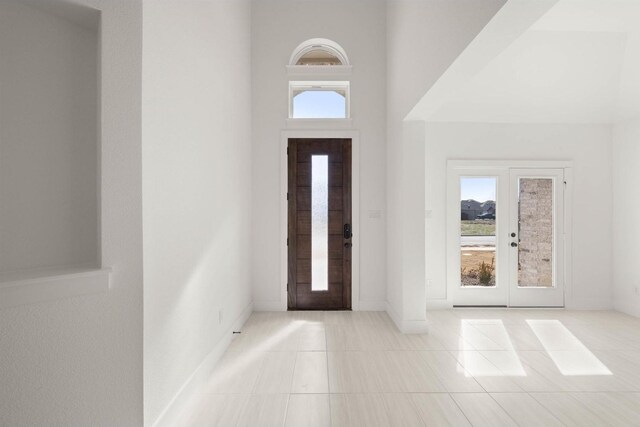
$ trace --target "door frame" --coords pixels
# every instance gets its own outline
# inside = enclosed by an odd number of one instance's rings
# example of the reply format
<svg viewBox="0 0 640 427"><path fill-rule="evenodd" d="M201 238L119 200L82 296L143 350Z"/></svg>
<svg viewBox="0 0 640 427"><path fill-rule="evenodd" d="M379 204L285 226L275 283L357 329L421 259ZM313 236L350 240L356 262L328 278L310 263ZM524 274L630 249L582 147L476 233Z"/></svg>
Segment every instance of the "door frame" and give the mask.
<svg viewBox="0 0 640 427"><path fill-rule="evenodd" d="M287 148L289 139L352 139L352 187L351 191L352 205L352 247L351 251L352 259L351 297L352 303L352 311L359 311L360 279L360 153L360 132L355 130L301 130L281 130L280 152L280 233L280 267L281 295L277 310L287 311L288 307L288 248L286 243L288 231L288 205L286 197L288 190L288 165Z"/></svg>
<svg viewBox="0 0 640 427"><path fill-rule="evenodd" d="M453 190L459 186L459 170L467 172L477 170L479 174L494 171L496 176L506 172L508 175L510 169L563 169L565 174L564 215L563 221L564 231L563 259L564 263L564 295L565 307L570 306L573 292L572 246L573 238L573 161L565 160L448 160L446 184L447 190L446 210L447 226L446 237L447 271L447 299L452 307L455 303L454 297L456 292L457 280L453 278L453 267L459 264L451 259L454 250L459 251L459 247L452 248L452 238L453 228L458 226L459 222L452 217L451 212L454 206L459 206L459 200L453 200L453 195L459 192ZM509 307L509 293L507 290L506 303ZM459 270L454 273L459 275Z"/></svg>

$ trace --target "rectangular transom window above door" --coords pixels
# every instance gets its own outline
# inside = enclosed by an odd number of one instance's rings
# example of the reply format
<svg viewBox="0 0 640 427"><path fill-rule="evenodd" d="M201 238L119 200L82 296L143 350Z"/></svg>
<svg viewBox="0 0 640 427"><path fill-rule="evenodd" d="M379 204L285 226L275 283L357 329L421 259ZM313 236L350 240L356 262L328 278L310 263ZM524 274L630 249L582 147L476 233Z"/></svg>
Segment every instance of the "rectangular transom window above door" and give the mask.
<svg viewBox="0 0 640 427"><path fill-rule="evenodd" d="M350 117L350 90L349 81L343 81L319 82L317 81L291 81L289 84L289 118L296 119L346 119Z"/></svg>

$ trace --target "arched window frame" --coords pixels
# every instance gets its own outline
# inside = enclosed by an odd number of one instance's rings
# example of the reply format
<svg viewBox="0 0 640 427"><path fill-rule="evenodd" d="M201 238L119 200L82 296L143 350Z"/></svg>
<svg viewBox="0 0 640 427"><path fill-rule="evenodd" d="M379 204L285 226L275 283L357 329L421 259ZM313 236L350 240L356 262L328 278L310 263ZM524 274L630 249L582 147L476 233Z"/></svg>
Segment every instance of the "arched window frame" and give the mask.
<svg viewBox="0 0 640 427"><path fill-rule="evenodd" d="M293 76L298 76L302 75L309 76L310 80L324 80L323 76L331 75L346 76L351 74L352 67L345 51L339 44L331 40L322 38L314 38L305 41L296 47L291 55L287 69L288 75ZM342 65L296 65L302 56L314 50L324 50L339 59Z"/></svg>

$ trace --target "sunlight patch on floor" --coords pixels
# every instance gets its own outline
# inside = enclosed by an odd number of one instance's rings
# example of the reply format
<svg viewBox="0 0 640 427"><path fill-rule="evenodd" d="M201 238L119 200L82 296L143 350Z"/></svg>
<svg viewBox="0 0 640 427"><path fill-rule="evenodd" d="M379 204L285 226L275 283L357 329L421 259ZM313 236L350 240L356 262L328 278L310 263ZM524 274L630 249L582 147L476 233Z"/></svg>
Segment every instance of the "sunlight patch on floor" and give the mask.
<svg viewBox="0 0 640 427"><path fill-rule="evenodd" d="M592 376L613 375L611 371L572 333L558 320L526 320L529 326L542 344L550 357L563 375L568 376Z"/></svg>

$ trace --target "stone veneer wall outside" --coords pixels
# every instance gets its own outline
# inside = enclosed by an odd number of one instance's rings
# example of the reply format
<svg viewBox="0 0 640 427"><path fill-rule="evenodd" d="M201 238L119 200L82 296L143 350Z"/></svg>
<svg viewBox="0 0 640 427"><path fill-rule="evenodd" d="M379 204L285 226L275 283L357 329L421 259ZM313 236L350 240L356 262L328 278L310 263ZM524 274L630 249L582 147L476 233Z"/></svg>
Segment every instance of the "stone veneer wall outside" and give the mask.
<svg viewBox="0 0 640 427"><path fill-rule="evenodd" d="M553 287L553 206L554 202L553 187L553 179L547 178L521 178L520 182L519 197L519 214L520 224L519 237L520 241L519 252L519 285L526 287Z"/></svg>

